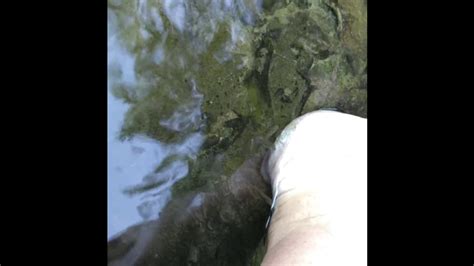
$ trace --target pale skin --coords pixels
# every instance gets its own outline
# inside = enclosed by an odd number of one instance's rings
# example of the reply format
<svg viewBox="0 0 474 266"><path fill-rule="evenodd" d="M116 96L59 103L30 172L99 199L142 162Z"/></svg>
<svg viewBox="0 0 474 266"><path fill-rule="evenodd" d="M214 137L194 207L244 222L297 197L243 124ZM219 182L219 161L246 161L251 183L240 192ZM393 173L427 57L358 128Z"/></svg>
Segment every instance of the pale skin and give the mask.
<svg viewBox="0 0 474 266"><path fill-rule="evenodd" d="M275 209L268 232L267 251L262 265L367 265L367 119L332 111L317 111L305 115L292 122L283 132L275 144L275 148L268 162L268 171L271 179L274 195L276 194Z"/></svg>

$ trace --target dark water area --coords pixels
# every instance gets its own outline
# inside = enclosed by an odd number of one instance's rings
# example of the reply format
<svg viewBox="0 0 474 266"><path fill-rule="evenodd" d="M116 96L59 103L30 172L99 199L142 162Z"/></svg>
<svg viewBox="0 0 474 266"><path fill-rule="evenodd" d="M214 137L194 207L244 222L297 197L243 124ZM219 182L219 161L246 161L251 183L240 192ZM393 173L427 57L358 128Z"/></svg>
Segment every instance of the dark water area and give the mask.
<svg viewBox="0 0 474 266"><path fill-rule="evenodd" d="M187 0L108 0L108 232L110 265L235 265L258 264L255 252L263 236L271 192L260 171L263 156L283 128L293 119L305 113L323 108L336 108L344 112L367 117L367 8L364 0L286 0Z"/></svg>

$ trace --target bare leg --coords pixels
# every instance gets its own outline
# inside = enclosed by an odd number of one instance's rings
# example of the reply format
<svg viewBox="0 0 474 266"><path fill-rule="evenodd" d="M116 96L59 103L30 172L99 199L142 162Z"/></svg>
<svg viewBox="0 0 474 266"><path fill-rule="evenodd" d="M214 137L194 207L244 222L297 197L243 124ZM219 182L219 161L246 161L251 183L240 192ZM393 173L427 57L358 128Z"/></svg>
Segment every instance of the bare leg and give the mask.
<svg viewBox="0 0 474 266"><path fill-rule="evenodd" d="M284 130L275 144L275 148L268 162L268 170L272 183L274 195L276 194L275 209L268 233L268 246L263 265L302 265L306 264L323 265L367 265L367 119L331 111L317 111L305 115L295 120Z"/></svg>

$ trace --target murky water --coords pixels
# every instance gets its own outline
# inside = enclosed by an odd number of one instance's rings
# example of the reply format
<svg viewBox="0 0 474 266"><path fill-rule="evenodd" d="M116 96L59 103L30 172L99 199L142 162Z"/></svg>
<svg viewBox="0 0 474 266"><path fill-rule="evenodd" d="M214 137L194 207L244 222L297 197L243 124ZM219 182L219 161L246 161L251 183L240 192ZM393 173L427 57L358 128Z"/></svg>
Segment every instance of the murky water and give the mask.
<svg viewBox="0 0 474 266"><path fill-rule="evenodd" d="M164 208L175 200L186 198L188 191L197 193L181 213L208 204L224 213L239 207L231 198L223 199L222 205L216 205L213 192L222 188L222 184L233 176L241 180L235 172L246 160L270 147L276 136L291 120L304 113L322 108L336 108L342 111L367 117L366 3L362 0L108 0L108 238L111 239L131 226L162 218ZM266 208L262 199L248 197L251 202L241 202L250 206L265 206L256 210L258 220L246 219L249 213L240 213L242 221L255 221L240 233L248 233L252 243L259 240L251 227L265 222ZM182 248L191 261L200 260L193 247ZM209 246L209 255L216 251L211 239L203 239L203 244ZM220 225L203 221L211 232ZM253 178L258 175L255 169L247 169ZM175 216L175 209L169 208L168 218ZM226 254L221 246L219 254ZM258 167L254 160L250 165ZM236 249L230 244L229 250Z"/></svg>

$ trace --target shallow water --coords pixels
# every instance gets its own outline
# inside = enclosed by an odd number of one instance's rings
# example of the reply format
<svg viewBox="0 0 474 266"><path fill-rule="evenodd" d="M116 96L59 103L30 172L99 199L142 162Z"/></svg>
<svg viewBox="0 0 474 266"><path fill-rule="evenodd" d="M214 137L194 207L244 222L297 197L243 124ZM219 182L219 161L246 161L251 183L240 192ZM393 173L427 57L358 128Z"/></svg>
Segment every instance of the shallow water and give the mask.
<svg viewBox="0 0 474 266"><path fill-rule="evenodd" d="M177 181L185 176L189 171L187 161L177 160L167 169L158 174L153 173L165 158L174 155L194 156L202 143L204 137L199 133L191 134L184 142L173 145L165 144L153 139L139 135L130 140L121 141L117 138L124 115L129 107L108 93L108 129L108 238L134 224L147 220L158 218L160 210L171 197L170 187ZM142 183L145 177L151 176L156 180L162 181L161 185L147 191L138 196L131 196L126 193L126 189Z"/></svg>
<svg viewBox="0 0 474 266"><path fill-rule="evenodd" d="M159 217L159 212L171 197L171 186L189 173L188 159L194 159L205 138L201 130L186 133L188 127L199 128L203 122L201 108L203 95L199 91L191 73L186 73L186 68L192 68L192 54L187 57L179 55L180 49L164 48L168 36L173 34L179 37L193 35L189 40L193 49L192 53L203 53L216 31L219 23L228 18L232 33L226 46L215 55L221 62L229 59L233 45L243 37L239 35L241 24L252 22L254 14L248 8L260 9L261 2L247 3L240 1L201 1L200 6L190 6L184 1L165 0L159 5L150 1L110 1L108 21L108 205L108 238L134 224ZM134 132L133 136L125 140L119 138L127 112L133 103L127 103L123 98L113 95L112 90L122 86L136 93L148 93L161 84L160 79L166 79L168 83L162 90L169 94L165 97L175 100L171 115L162 118L158 123L163 127L178 132L185 132L183 137L179 141L165 143L142 132ZM150 60L150 68L163 64L174 69L177 75L171 76L165 71L148 75L147 70L138 71L136 60ZM184 90L174 86L187 86L171 80L187 74L193 86L187 95L178 95L175 91ZM137 40L127 40L128 34L140 34L136 39L151 45L150 49L134 50L126 47ZM154 182L159 184L134 195L126 194L127 189ZM154 173L166 157L178 156L174 162L161 172ZM164 27L163 15L173 26ZM243 12L243 23L235 15ZM168 50L175 54L167 55ZM184 49L190 49L185 43ZM189 16L189 12L197 13Z"/></svg>
<svg viewBox="0 0 474 266"><path fill-rule="evenodd" d="M291 120L304 113L322 108L332 108L365 117L367 112L366 5L362 0L134 0L108 0L108 240L131 226L160 218L160 213L167 204L189 192L212 192L231 176L248 158L269 148L277 135ZM199 208L205 198L191 201L189 208Z"/></svg>

